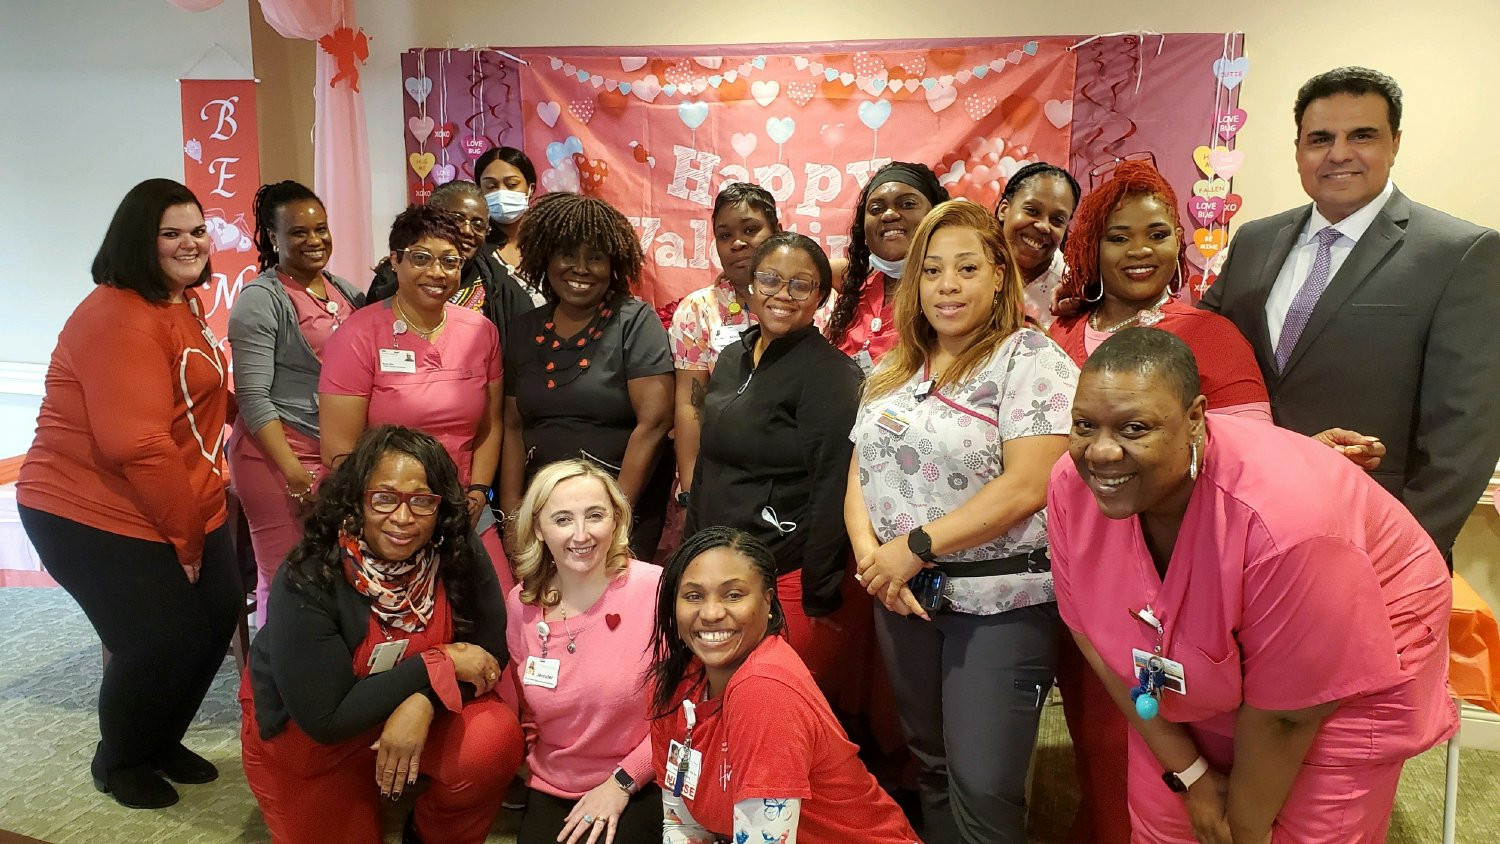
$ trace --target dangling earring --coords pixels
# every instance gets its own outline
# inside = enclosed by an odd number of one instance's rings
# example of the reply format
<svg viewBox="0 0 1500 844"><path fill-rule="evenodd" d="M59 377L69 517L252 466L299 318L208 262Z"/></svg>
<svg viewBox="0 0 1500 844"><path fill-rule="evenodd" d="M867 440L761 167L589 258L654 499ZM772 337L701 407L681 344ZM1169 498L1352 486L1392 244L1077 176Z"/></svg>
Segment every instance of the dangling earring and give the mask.
<svg viewBox="0 0 1500 844"><path fill-rule="evenodd" d="M1101 301L1104 295L1104 287L1101 279L1098 283L1098 295L1090 297L1087 293L1086 287L1084 290L1084 301L1092 304Z"/></svg>
<svg viewBox="0 0 1500 844"><path fill-rule="evenodd" d="M1198 439L1195 437L1191 444L1190 464L1189 473L1191 480L1196 481L1199 471L1198 467L1199 455Z"/></svg>
<svg viewBox="0 0 1500 844"><path fill-rule="evenodd" d="M1179 266L1167 288L1173 298L1177 297L1181 292L1183 285L1183 279L1180 266Z"/></svg>

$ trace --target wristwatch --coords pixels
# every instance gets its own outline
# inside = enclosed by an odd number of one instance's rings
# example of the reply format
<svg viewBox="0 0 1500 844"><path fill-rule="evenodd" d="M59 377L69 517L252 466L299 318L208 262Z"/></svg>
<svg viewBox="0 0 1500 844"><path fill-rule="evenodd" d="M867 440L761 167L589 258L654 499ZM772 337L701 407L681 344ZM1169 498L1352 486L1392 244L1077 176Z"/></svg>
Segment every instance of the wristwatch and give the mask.
<svg viewBox="0 0 1500 844"><path fill-rule="evenodd" d="M1201 754L1189 767L1180 773L1168 772L1163 773L1163 781L1172 791L1181 794L1187 792L1191 786L1207 772L1209 767L1207 760Z"/></svg>
<svg viewBox="0 0 1500 844"><path fill-rule="evenodd" d="M932 562L936 555L932 552L932 540L923 527L918 527L907 534L907 543L910 551L924 562Z"/></svg>
<svg viewBox="0 0 1500 844"><path fill-rule="evenodd" d="M612 776L614 783L629 795L635 795L636 784L632 777L622 768L616 768Z"/></svg>

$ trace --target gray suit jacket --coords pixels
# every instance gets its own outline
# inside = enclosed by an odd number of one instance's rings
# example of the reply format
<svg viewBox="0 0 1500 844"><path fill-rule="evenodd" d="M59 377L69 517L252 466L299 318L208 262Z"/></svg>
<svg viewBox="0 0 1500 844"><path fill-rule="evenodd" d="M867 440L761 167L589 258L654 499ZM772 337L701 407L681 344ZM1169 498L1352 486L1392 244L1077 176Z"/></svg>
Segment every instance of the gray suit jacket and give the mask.
<svg viewBox="0 0 1500 844"><path fill-rule="evenodd" d="M1252 344L1269 392L1277 424L1309 435L1337 426L1380 438L1389 450L1374 478L1405 503L1446 554L1494 470L1500 446L1500 234L1413 202L1397 189L1345 261L1315 307L1283 372L1277 372L1264 312L1267 295L1311 213L1311 204L1244 225L1234 238L1220 276L1203 298L1202 306L1228 317Z"/></svg>

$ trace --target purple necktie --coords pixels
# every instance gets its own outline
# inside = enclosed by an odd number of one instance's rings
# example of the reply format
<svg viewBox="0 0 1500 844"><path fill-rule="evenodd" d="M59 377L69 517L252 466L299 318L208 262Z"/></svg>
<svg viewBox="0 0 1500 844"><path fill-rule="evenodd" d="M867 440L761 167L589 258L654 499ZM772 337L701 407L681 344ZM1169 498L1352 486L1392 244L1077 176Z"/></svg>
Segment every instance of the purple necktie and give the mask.
<svg viewBox="0 0 1500 844"><path fill-rule="evenodd" d="M1331 248L1341 235L1332 225L1317 232L1318 247L1314 261L1306 280L1295 295L1284 320L1275 352L1277 372L1283 371L1316 304L1330 281L1332 260Z"/></svg>

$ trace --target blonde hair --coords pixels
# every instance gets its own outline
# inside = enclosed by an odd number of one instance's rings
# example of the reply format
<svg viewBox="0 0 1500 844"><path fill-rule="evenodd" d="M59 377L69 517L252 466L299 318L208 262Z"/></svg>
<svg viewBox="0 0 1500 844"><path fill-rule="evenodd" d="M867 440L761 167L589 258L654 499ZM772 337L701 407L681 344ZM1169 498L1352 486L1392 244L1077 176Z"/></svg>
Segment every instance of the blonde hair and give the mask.
<svg viewBox="0 0 1500 844"><path fill-rule="evenodd" d="M627 569L630 561L629 536L632 514L631 507L612 476L593 463L580 459L567 459L546 465L536 473L526 491L510 528L512 558L521 587L520 598L524 604L552 607L559 603L560 595L553 584L557 568L550 550L538 534L541 511L559 484L580 477L594 478L600 482L612 506L615 524L605 562L605 571L611 578Z"/></svg>
<svg viewBox="0 0 1500 844"><path fill-rule="evenodd" d="M935 381L934 390L963 380L984 364L999 344L1024 325L1023 282L999 223L985 208L968 200L958 199L944 202L927 214L915 232L896 293L894 313L899 335L899 343L885 355L879 366L866 382L861 402L866 403L891 393L911 379L929 360L936 346L937 335L921 309L921 274L931 239L942 228L960 228L974 230L1001 278L991 316L969 345Z"/></svg>

